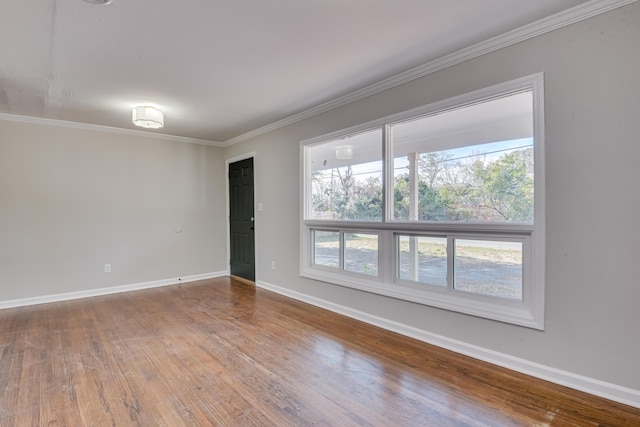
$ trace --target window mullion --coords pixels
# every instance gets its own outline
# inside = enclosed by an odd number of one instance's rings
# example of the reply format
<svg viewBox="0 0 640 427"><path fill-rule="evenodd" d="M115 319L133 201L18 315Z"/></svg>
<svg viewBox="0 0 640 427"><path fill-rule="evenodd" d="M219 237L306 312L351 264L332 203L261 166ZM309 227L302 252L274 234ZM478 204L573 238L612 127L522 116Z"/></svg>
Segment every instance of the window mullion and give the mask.
<svg viewBox="0 0 640 427"><path fill-rule="evenodd" d="M455 255L454 238L451 236L447 236L447 250L446 248L447 256L447 287L448 291L453 291L454 287L454 280L455 270L454 272L455 258L454 260Z"/></svg>
<svg viewBox="0 0 640 427"><path fill-rule="evenodd" d="M345 234L343 230L339 230L339 269L343 271L345 270L344 248L345 242L344 243Z"/></svg>
<svg viewBox="0 0 640 427"><path fill-rule="evenodd" d="M393 142L392 126L385 125L383 129L382 137L383 141L383 169L384 173L383 180L383 223L387 223L392 221L394 217L393 213L394 209L393 203L394 181Z"/></svg>

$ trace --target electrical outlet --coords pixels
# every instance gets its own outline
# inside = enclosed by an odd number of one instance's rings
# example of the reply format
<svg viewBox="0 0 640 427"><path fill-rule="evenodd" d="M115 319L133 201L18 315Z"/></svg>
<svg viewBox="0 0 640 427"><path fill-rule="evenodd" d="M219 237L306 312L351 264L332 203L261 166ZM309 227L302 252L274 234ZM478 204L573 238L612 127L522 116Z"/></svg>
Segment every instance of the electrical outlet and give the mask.
<svg viewBox="0 0 640 427"><path fill-rule="evenodd" d="M107 273L111 273L112 269L111 264L105 264L104 267L104 272Z"/></svg>
<svg viewBox="0 0 640 427"><path fill-rule="evenodd" d="M276 263L275 261L271 261L271 268L272 270L276 270Z"/></svg>

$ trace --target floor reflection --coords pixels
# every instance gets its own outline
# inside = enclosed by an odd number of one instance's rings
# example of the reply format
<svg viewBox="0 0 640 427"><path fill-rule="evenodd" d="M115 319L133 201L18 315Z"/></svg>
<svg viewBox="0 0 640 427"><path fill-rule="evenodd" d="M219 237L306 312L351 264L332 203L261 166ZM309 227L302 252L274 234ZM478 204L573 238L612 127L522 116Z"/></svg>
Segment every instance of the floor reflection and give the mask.
<svg viewBox="0 0 640 427"><path fill-rule="evenodd" d="M229 314L233 317L240 320L250 320L255 316L256 308L256 286L236 280L231 280L229 287L230 292L229 299Z"/></svg>
<svg viewBox="0 0 640 427"><path fill-rule="evenodd" d="M489 407L483 399L465 393L464 388L450 385L421 371L415 367L406 365L389 358L371 352L368 346L355 342L346 342L327 335L315 335L313 349L313 369L323 373L317 377L323 384L317 387L322 388L326 383L335 392L346 392L352 399L361 401L373 414L384 414L400 412L397 425L454 425L477 426L513 424L513 419L503 416ZM427 359L429 355L424 355L423 360Z"/></svg>

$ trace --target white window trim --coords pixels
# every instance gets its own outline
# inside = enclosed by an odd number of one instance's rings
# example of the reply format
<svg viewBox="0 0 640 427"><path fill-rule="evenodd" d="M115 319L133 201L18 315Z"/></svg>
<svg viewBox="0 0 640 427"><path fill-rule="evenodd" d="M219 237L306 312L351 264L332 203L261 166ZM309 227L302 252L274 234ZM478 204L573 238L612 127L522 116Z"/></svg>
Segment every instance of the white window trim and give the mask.
<svg viewBox="0 0 640 427"><path fill-rule="evenodd" d="M309 267L318 272L323 276L332 277L340 277L346 280L351 279L355 284L362 283L360 279L364 278L364 284L375 282L383 283L383 279L380 273L380 266L384 259L380 247L382 243L382 233L379 229L357 228L351 228L347 226L330 227L324 226L318 227L309 227L306 231L309 235L309 248L307 248L309 255L308 261ZM313 238L311 234L314 230L321 231L330 231L339 232L340 246L340 261L344 261L344 247L342 243L344 234L353 233L371 234L378 236L378 275L371 275L345 270L343 265L339 262L339 268L319 265L313 265L313 254L311 248L313 244Z"/></svg>
<svg viewBox="0 0 640 427"><path fill-rule="evenodd" d="M544 88L543 73L538 73L414 109L399 113L377 120L300 142L301 185L300 238L301 251L300 275L307 278L449 310L527 327L544 330L545 268L545 219ZM392 162L384 161L385 181L383 187L385 203L382 222L362 222L307 220L309 216L311 183L306 173L310 161L306 156L306 147L376 128L383 127L408 119L486 101L491 99L522 90L532 90L534 122L534 160L535 176L534 199L534 225L518 224L491 224L425 223L385 221L392 216L392 207L385 196L393 190ZM499 239L501 235L507 240L521 240L523 244L523 300L519 301L427 286L420 288L413 282L396 279L395 234L426 235L444 235L463 238ZM379 234L378 256L379 260L377 277L313 265L311 229L328 229L346 232L366 232ZM393 158L388 145L384 140L384 159ZM388 138L385 131L382 138Z"/></svg>

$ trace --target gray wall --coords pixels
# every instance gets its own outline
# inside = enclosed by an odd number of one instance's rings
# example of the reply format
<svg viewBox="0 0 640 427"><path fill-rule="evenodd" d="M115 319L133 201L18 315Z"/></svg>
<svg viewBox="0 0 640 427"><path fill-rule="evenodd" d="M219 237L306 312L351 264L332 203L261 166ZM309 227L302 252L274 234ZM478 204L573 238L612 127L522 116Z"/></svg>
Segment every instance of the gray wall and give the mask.
<svg viewBox="0 0 640 427"><path fill-rule="evenodd" d="M640 239L640 198L638 188L640 181L640 57L640 3L633 4L486 55L225 149L225 159L255 151L256 200L264 204L264 212L256 212L257 242L257 280L282 287L440 335L607 382L640 390L640 341L637 330L640 320L640 264L638 258ZM414 304L299 277L299 141L537 72L545 72L547 156L546 174L547 224L546 328L543 332ZM276 261L277 270L270 270L271 260Z"/></svg>
<svg viewBox="0 0 640 427"><path fill-rule="evenodd" d="M0 121L0 301L42 296L225 271L226 247L224 162L221 149L152 138L6 121ZM112 274L104 274L105 263L112 263ZM182 225L183 231L176 233L177 224Z"/></svg>

